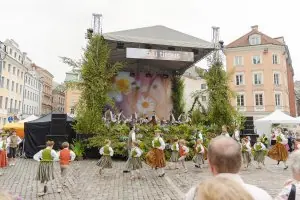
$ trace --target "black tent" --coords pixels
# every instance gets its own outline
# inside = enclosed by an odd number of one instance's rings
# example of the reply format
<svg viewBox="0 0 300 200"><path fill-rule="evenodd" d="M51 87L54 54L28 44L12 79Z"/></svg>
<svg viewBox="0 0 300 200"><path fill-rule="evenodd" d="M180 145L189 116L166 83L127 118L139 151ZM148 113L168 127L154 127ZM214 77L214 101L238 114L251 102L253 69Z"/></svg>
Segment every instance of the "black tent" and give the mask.
<svg viewBox="0 0 300 200"><path fill-rule="evenodd" d="M33 121L28 122L24 123L25 140L24 149L24 150L26 157L31 157L40 150L44 148L45 148L45 144L47 140L53 140L55 143L55 147L53 148L57 149L60 147L61 143L65 141L72 142L72 139L76 137L76 133L72 127L73 122L74 124L74 119L68 116L67 115L66 122L66 123L62 126L66 128L66 130L64 135L58 134L55 133L55 130L51 130L52 122L52 114L58 114L56 113L51 113L47 115Z"/></svg>

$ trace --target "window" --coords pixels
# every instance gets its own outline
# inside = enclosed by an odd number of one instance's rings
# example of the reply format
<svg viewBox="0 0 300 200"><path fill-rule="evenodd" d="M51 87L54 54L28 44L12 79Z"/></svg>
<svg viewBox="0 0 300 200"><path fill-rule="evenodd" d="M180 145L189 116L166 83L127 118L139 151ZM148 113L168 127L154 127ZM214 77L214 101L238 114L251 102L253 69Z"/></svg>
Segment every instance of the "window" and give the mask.
<svg viewBox="0 0 300 200"><path fill-rule="evenodd" d="M18 57L17 56L16 52L14 52L14 58Z"/></svg>
<svg viewBox="0 0 300 200"><path fill-rule="evenodd" d="M4 88L4 85L5 79L2 75L1 80L1 88Z"/></svg>
<svg viewBox="0 0 300 200"><path fill-rule="evenodd" d="M19 103L18 108L20 112L21 110L21 101L19 101Z"/></svg>
<svg viewBox="0 0 300 200"><path fill-rule="evenodd" d="M8 97L6 97L5 100L5 109L7 109L8 105Z"/></svg>
<svg viewBox="0 0 300 200"><path fill-rule="evenodd" d="M243 74L239 74L237 75L236 76L236 85L243 85L244 83L244 81Z"/></svg>
<svg viewBox="0 0 300 200"><path fill-rule="evenodd" d="M207 97L205 96L203 96L201 97L203 102L206 102L207 101Z"/></svg>
<svg viewBox="0 0 300 200"><path fill-rule="evenodd" d="M263 106L263 94L262 93L259 93L255 94L255 106Z"/></svg>
<svg viewBox="0 0 300 200"><path fill-rule="evenodd" d="M11 70L11 64L8 64L8 72L12 71Z"/></svg>
<svg viewBox="0 0 300 200"><path fill-rule="evenodd" d="M261 57L259 56L253 56L252 59L252 63L255 64L261 64Z"/></svg>
<svg viewBox="0 0 300 200"><path fill-rule="evenodd" d="M13 99L10 99L10 108L12 108L13 103Z"/></svg>
<svg viewBox="0 0 300 200"><path fill-rule="evenodd" d="M277 106L281 106L281 94L275 94L275 105Z"/></svg>
<svg viewBox="0 0 300 200"><path fill-rule="evenodd" d="M6 118L3 118L3 125L7 124L6 123Z"/></svg>
<svg viewBox="0 0 300 200"><path fill-rule="evenodd" d="M7 82L6 87L8 91L9 89L9 83L10 83L9 79L7 79Z"/></svg>
<svg viewBox="0 0 300 200"><path fill-rule="evenodd" d="M13 67L13 75L17 74L16 73L16 67Z"/></svg>
<svg viewBox="0 0 300 200"><path fill-rule="evenodd" d="M17 82L16 85L16 93L18 93L19 84Z"/></svg>
<svg viewBox="0 0 300 200"><path fill-rule="evenodd" d="M29 114L29 106L27 104L26 109L26 113Z"/></svg>
<svg viewBox="0 0 300 200"><path fill-rule="evenodd" d="M23 88L21 84L20 86L20 94L22 94L22 88Z"/></svg>
<svg viewBox="0 0 300 200"><path fill-rule="evenodd" d="M261 44L261 39L260 35L253 35L249 37L249 41L250 45L257 45Z"/></svg>
<svg viewBox="0 0 300 200"><path fill-rule="evenodd" d="M272 57L272 63L275 64L279 64L279 58L277 54L273 54Z"/></svg>
<svg viewBox="0 0 300 200"><path fill-rule="evenodd" d="M17 105L18 101L16 99L15 101L14 108L17 109Z"/></svg>
<svg viewBox="0 0 300 200"><path fill-rule="evenodd" d="M18 60L21 61L21 56L19 54Z"/></svg>
<svg viewBox="0 0 300 200"><path fill-rule="evenodd" d="M27 93L27 99L29 99L30 95L28 90Z"/></svg>
<svg viewBox="0 0 300 200"><path fill-rule="evenodd" d="M9 54L12 55L12 49L10 48Z"/></svg>
<svg viewBox="0 0 300 200"><path fill-rule="evenodd" d="M280 74L278 73L274 73L274 83L275 85L279 85L280 83Z"/></svg>
<svg viewBox="0 0 300 200"><path fill-rule="evenodd" d="M206 89L206 84L201 84L201 89Z"/></svg>
<svg viewBox="0 0 300 200"><path fill-rule="evenodd" d="M21 77L23 80L23 72L21 72Z"/></svg>
<svg viewBox="0 0 300 200"><path fill-rule="evenodd" d="M17 76L21 75L20 74L20 70L18 68L17 72Z"/></svg>
<svg viewBox="0 0 300 200"><path fill-rule="evenodd" d="M262 73L255 73L254 76L254 85L261 85L263 82L262 77Z"/></svg>
<svg viewBox="0 0 300 200"><path fill-rule="evenodd" d="M241 56L235 56L234 59L234 66L239 66L243 65L243 57Z"/></svg>
<svg viewBox="0 0 300 200"><path fill-rule="evenodd" d="M5 61L1 62L3 63L3 69L7 68L6 67L6 62Z"/></svg>
<svg viewBox="0 0 300 200"><path fill-rule="evenodd" d="M245 105L244 101L245 103L244 94L238 94L236 98L237 106L242 107L246 106Z"/></svg>
<svg viewBox="0 0 300 200"><path fill-rule="evenodd" d="M3 96L0 96L0 108L2 109L3 100Z"/></svg>
<svg viewBox="0 0 300 200"><path fill-rule="evenodd" d="M12 80L11 91L14 91L14 88L15 84L14 86L15 82L13 81Z"/></svg>

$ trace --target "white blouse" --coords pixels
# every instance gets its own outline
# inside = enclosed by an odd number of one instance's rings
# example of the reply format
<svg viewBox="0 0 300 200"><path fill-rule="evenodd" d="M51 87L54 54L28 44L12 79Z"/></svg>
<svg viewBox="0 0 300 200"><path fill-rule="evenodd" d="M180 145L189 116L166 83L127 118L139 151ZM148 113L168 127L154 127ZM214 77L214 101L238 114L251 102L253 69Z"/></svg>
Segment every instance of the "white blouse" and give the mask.
<svg viewBox="0 0 300 200"><path fill-rule="evenodd" d="M153 141L152 142L152 147L157 148L157 147L154 146L154 141L158 139L160 143L160 148L159 146L158 149L163 150L165 149L165 144L164 140L160 137L155 137Z"/></svg>
<svg viewBox="0 0 300 200"><path fill-rule="evenodd" d="M110 157L111 156L113 156L114 152L112 148L109 146ZM100 150L99 152L101 156L102 155L104 154L104 147L106 146L103 146Z"/></svg>

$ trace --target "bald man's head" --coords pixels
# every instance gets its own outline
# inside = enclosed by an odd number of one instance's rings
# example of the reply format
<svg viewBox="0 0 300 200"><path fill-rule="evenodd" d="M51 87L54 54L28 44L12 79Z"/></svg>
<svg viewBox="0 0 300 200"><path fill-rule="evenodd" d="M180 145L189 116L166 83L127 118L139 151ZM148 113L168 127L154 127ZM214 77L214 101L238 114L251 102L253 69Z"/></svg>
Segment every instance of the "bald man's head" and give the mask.
<svg viewBox="0 0 300 200"><path fill-rule="evenodd" d="M209 145L208 150L208 156L209 162L212 168L214 168L216 174L217 173L238 173L240 169L242 164L241 147L235 140L229 137L221 136L219 136L213 139L212 139Z"/></svg>

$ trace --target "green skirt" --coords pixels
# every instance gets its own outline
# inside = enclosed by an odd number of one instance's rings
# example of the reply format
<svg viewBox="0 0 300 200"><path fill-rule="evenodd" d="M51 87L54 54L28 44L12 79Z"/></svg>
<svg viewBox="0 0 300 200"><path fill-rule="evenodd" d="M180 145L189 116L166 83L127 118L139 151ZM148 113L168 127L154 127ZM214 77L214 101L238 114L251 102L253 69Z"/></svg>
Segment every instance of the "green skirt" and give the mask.
<svg viewBox="0 0 300 200"><path fill-rule="evenodd" d="M132 157L132 158L128 160L128 169L130 170L134 170L141 169L142 167L142 162L140 158L141 157Z"/></svg>
<svg viewBox="0 0 300 200"><path fill-rule="evenodd" d="M265 151L255 151L254 154L254 161L256 161L260 163L263 163L265 158Z"/></svg>
<svg viewBox="0 0 300 200"><path fill-rule="evenodd" d="M178 162L179 154L179 152L177 151L172 151L170 159L170 162Z"/></svg>
<svg viewBox="0 0 300 200"><path fill-rule="evenodd" d="M199 165L204 164L204 160L203 155L204 154L198 153L192 158L194 159L192 159L195 164Z"/></svg>
<svg viewBox="0 0 300 200"><path fill-rule="evenodd" d="M54 179L54 167L53 162L44 162L40 161L37 174L36 179L36 180L41 182L42 183L47 182L53 179Z"/></svg>
<svg viewBox="0 0 300 200"><path fill-rule="evenodd" d="M96 165L102 168L112 168L112 160L110 156L104 155L103 155L97 163Z"/></svg>

